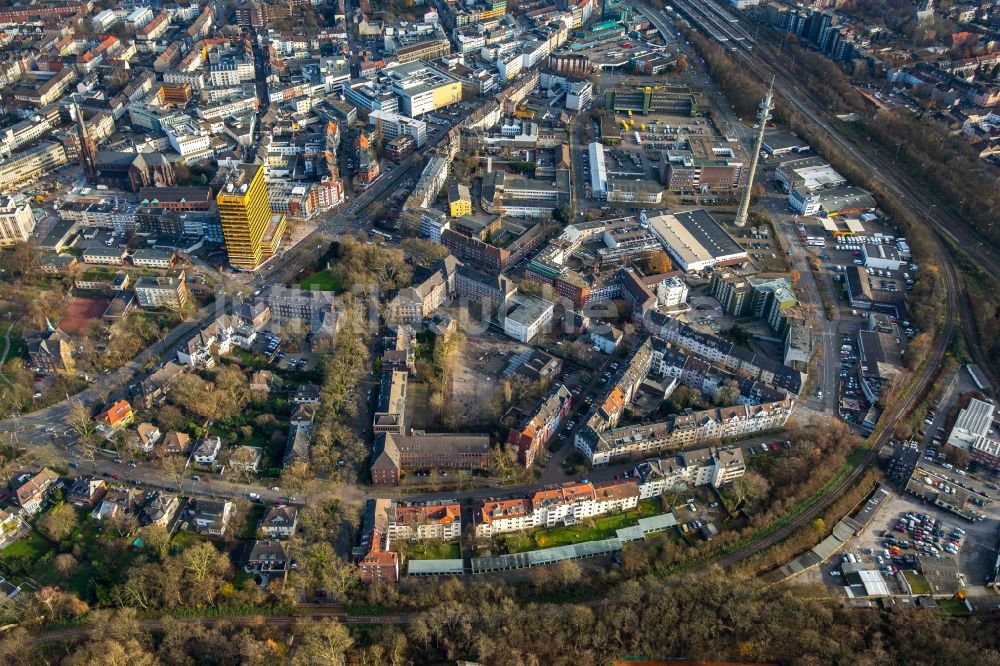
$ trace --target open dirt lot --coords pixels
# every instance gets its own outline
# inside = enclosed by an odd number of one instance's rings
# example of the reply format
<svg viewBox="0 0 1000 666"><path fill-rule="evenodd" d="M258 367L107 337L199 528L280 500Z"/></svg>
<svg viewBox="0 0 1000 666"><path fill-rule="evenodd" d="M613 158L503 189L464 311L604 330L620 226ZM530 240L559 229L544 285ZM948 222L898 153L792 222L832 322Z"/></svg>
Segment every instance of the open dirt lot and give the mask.
<svg viewBox="0 0 1000 666"><path fill-rule="evenodd" d="M460 357L452 382L451 395L461 413L472 419L482 414L512 357L523 354L530 354L531 348L501 334L491 331L467 339L463 353Z"/></svg>

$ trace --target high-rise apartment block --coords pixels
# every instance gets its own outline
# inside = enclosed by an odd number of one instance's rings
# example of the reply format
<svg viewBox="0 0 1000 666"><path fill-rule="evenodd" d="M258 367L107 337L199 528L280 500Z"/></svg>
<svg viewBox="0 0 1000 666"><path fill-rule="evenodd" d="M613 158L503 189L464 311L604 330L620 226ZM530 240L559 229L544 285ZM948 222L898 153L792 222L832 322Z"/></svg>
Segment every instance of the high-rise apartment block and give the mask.
<svg viewBox="0 0 1000 666"><path fill-rule="evenodd" d="M266 186L264 170L260 165L242 164L230 168L225 174L218 191L217 200L223 235L230 263L235 269L254 271L265 261L274 255L279 245L285 226L285 217L281 214L273 214Z"/></svg>

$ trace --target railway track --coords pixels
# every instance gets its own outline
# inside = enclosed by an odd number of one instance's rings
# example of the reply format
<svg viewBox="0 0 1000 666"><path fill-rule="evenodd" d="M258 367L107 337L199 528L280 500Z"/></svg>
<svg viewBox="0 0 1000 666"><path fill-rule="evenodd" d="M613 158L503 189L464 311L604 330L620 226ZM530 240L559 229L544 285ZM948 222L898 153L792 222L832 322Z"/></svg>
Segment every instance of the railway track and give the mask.
<svg viewBox="0 0 1000 666"><path fill-rule="evenodd" d="M960 324L969 354L986 375L993 386L998 386L998 378L989 365L985 356L971 303L964 290L949 246L959 248L984 270L995 275L1000 271L1000 255L974 232L946 205L928 192L926 185L920 182L910 173L867 143L851 140L828 118L821 102L810 93L801 89L786 73L766 60L759 48L755 54L740 52L736 57L745 63L764 81L774 78L775 91L786 104L827 133L844 153L851 155L872 172L883 190L882 197L892 197L916 219L924 219L933 233L935 242L934 262L941 268L945 286L958 311Z"/></svg>
<svg viewBox="0 0 1000 666"><path fill-rule="evenodd" d="M969 352L986 373L990 372L985 360L969 302L962 289L962 283L947 244L970 249L969 255L988 270L994 270L998 262L992 249L966 233L967 229L953 212L936 200L904 169L892 163L869 145L858 145L834 125L822 103L811 93L802 90L789 74L767 60L767 50L746 48L736 50L723 43L733 57L764 81L774 80L775 93L790 107L830 136L840 149L851 155L874 174L884 190L883 196L892 196L919 219L927 219L933 232L934 250L931 259L940 267L945 293L943 322L927 360L907 396L881 417L884 423L891 424L903 417L919 403L935 377L955 336L960 331L964 334ZM878 450L890 437L892 430L886 427L873 436L864 455L824 497L772 533L707 565L732 566L762 552L783 541L821 514L857 482L874 459ZM643 12L656 24L663 21L646 5Z"/></svg>

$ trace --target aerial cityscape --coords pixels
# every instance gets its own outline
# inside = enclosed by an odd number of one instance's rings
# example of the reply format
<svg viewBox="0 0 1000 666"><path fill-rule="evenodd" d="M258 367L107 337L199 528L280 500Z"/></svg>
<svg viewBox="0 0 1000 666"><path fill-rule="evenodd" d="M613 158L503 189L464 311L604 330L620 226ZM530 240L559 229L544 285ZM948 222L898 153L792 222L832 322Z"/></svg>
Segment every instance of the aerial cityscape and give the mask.
<svg viewBox="0 0 1000 666"><path fill-rule="evenodd" d="M1000 664L1000 226L1000 3L996 0L293 0L201 1L0 0L0 663L28 665L313 664L353 665Z"/></svg>

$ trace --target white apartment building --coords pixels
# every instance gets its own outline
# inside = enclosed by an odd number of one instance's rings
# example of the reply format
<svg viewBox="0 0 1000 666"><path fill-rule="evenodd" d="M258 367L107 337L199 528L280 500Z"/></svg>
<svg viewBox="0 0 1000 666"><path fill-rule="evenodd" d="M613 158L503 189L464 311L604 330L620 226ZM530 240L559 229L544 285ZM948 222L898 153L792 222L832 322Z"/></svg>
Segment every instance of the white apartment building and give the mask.
<svg viewBox="0 0 1000 666"><path fill-rule="evenodd" d="M456 500L436 500L421 502L398 501L392 500L386 511L386 529L390 542L397 540L421 540L434 539L444 541L453 541L461 536L461 512L460 503Z"/></svg>
<svg viewBox="0 0 1000 666"><path fill-rule="evenodd" d="M456 32L453 36L453 41L457 47L457 51L463 55L480 51L486 44L486 39L484 34L478 34L460 33Z"/></svg>
<svg viewBox="0 0 1000 666"><path fill-rule="evenodd" d="M163 80L165 84L181 85L185 83L189 83L194 91L199 91L205 88L206 82L204 73L200 71L190 72L184 72L173 70L164 72L163 76Z"/></svg>
<svg viewBox="0 0 1000 666"><path fill-rule="evenodd" d="M35 220L28 202L15 203L13 196L0 198L0 247L9 247L19 242L25 242L30 238L35 226Z"/></svg>
<svg viewBox="0 0 1000 666"><path fill-rule="evenodd" d="M450 228L450 220L444 212L434 209L423 210L420 216L420 236L431 240L435 242L440 242L441 238L441 233L445 230Z"/></svg>
<svg viewBox="0 0 1000 666"><path fill-rule="evenodd" d="M579 111L583 109L593 101L593 85L588 81L579 81L570 84L567 91L566 104L567 109Z"/></svg>
<svg viewBox="0 0 1000 666"><path fill-rule="evenodd" d="M791 413L795 402L789 398L779 401L757 405L740 405L704 410L688 414L679 414L661 422L601 430L594 427L602 425L592 417L576 435L575 446L593 465L605 465L617 459L667 450L677 450L716 440L742 437L784 426Z"/></svg>
<svg viewBox="0 0 1000 666"><path fill-rule="evenodd" d="M547 58L551 51L551 47L548 41L534 40L525 43L522 52L522 69L528 69L533 67L546 58Z"/></svg>
<svg viewBox="0 0 1000 666"><path fill-rule="evenodd" d="M147 248L142 248L134 251L132 255L132 261L135 266L140 267L158 268L165 269L171 268L175 257L174 252L170 250L162 250Z"/></svg>
<svg viewBox="0 0 1000 666"><path fill-rule="evenodd" d="M170 145L177 153L191 161L191 158L211 152L211 137L193 122L188 122L181 124L169 126L163 128L167 136Z"/></svg>
<svg viewBox="0 0 1000 666"><path fill-rule="evenodd" d="M213 86L236 86L243 82L253 81L255 77L255 68L252 62L241 60L228 60L210 66L209 71L209 83Z"/></svg>
<svg viewBox="0 0 1000 666"><path fill-rule="evenodd" d="M20 122L0 130L0 156L9 158L14 151L42 137L51 130L51 125L46 118L36 116Z"/></svg>
<svg viewBox="0 0 1000 666"><path fill-rule="evenodd" d="M235 324L235 318L228 316L221 316L190 337L177 351L177 360L180 364L191 367L204 367L211 368L215 363L211 350L215 349L220 356L227 354L231 351L234 340Z"/></svg>
<svg viewBox="0 0 1000 666"><path fill-rule="evenodd" d="M716 449L712 447L685 452L670 458L645 460L635 466L633 478L637 480L640 499L658 496L674 490L681 490L692 486L712 484L715 488L733 481L745 474L746 468L741 448Z"/></svg>
<svg viewBox="0 0 1000 666"><path fill-rule="evenodd" d="M125 22L131 27L136 30L140 29L150 22L154 17L154 13L150 7L139 7L130 13Z"/></svg>
<svg viewBox="0 0 1000 666"><path fill-rule="evenodd" d="M498 70L501 79L508 81L517 76L524 69L524 59L521 53L508 53L498 57L494 63Z"/></svg>
<svg viewBox="0 0 1000 666"><path fill-rule="evenodd" d="M176 277L143 277L136 281L134 289L140 307L166 308L174 310L180 309L187 301L188 293L184 279Z"/></svg>
<svg viewBox="0 0 1000 666"><path fill-rule="evenodd" d="M475 520L477 537L485 537L508 532L576 524L585 519L617 511L626 511L637 507L640 496L639 487L634 479L620 479L595 484L588 482L570 482L557 486L543 488L526 497L486 500L481 504Z"/></svg>
<svg viewBox="0 0 1000 666"><path fill-rule="evenodd" d="M374 127L380 126L384 140L390 140L402 135L407 135L413 138L418 148L423 148L427 140L427 124L423 121L387 111L374 110L369 113L369 126Z"/></svg>
<svg viewBox="0 0 1000 666"><path fill-rule="evenodd" d="M224 118L240 114L248 111L257 112L258 102L256 95L250 95L245 97L205 107L201 107L196 110L200 118L211 118L215 117Z"/></svg>
<svg viewBox="0 0 1000 666"><path fill-rule="evenodd" d="M512 299L513 305L504 316L504 330L507 335L523 343L527 343L539 334L553 319L554 303L540 298L525 294L516 296Z"/></svg>
<svg viewBox="0 0 1000 666"><path fill-rule="evenodd" d="M96 32L103 32L118 22L120 19L117 13L109 9L104 9L96 15L90 18L91 25Z"/></svg>
<svg viewBox="0 0 1000 666"><path fill-rule="evenodd" d="M685 281L681 278L677 276L672 276L665 279L656 285L654 290L657 297L658 302L661 307L672 308L686 303L689 294L689 290Z"/></svg>

